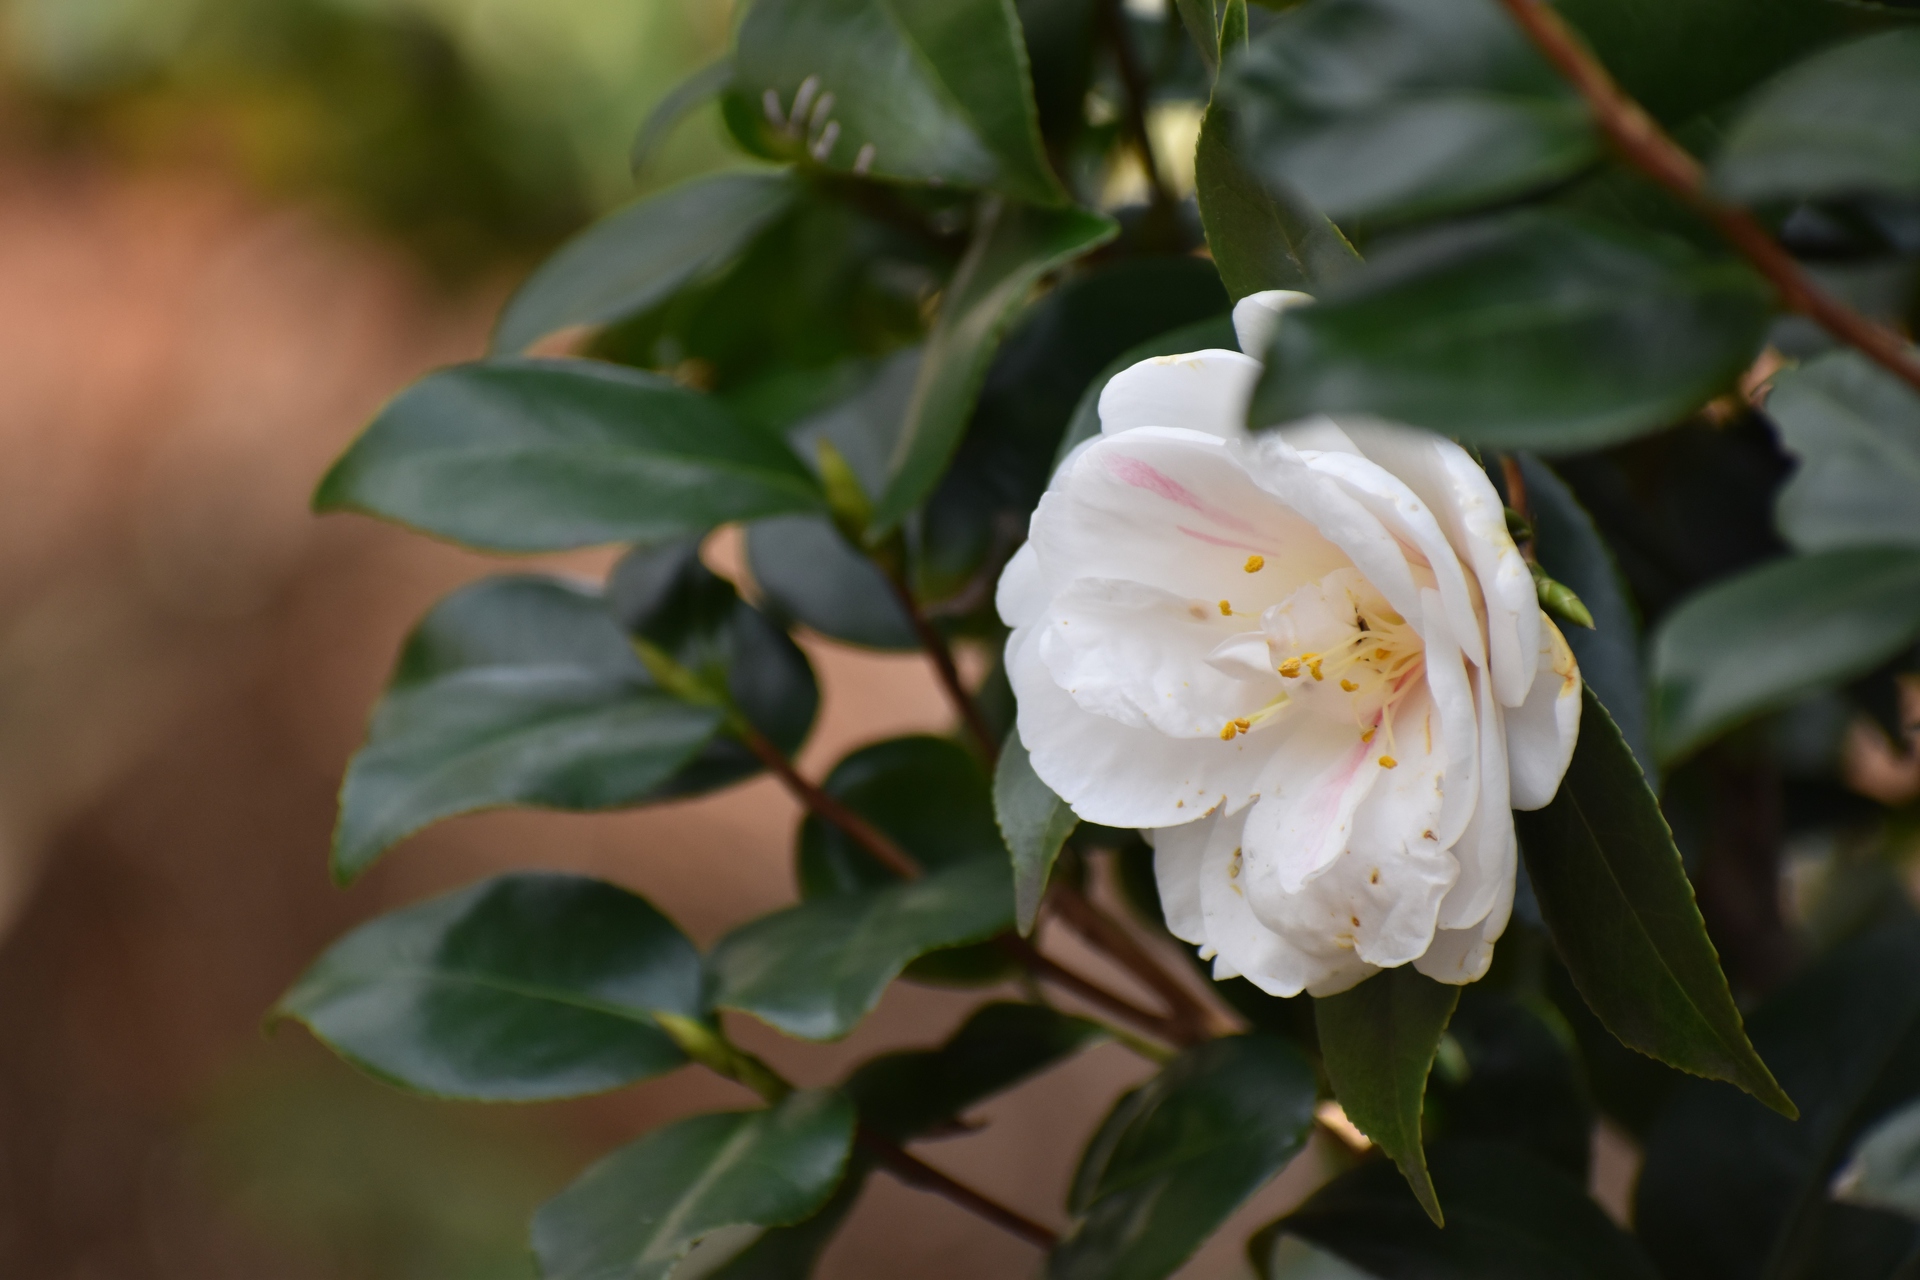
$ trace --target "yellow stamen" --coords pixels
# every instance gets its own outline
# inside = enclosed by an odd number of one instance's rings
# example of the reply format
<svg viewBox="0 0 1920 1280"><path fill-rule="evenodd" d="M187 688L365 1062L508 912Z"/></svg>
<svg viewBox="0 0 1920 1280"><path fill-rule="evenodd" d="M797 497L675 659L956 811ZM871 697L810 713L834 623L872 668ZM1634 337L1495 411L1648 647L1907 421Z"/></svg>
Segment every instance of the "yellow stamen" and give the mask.
<svg viewBox="0 0 1920 1280"><path fill-rule="evenodd" d="M1375 735L1378 726L1368 728L1362 734L1360 739L1364 742L1370 742Z"/></svg>
<svg viewBox="0 0 1920 1280"><path fill-rule="evenodd" d="M1397 767L1397 761L1392 756L1386 755L1380 756L1378 762L1381 767L1389 769Z"/></svg>
<svg viewBox="0 0 1920 1280"><path fill-rule="evenodd" d="M1237 718L1232 723L1243 733L1249 732L1251 727L1251 721L1247 718Z"/></svg>
<svg viewBox="0 0 1920 1280"><path fill-rule="evenodd" d="M1233 611L1229 601L1225 599L1221 599L1218 603L1220 613L1224 616L1231 616Z"/></svg>
<svg viewBox="0 0 1920 1280"><path fill-rule="evenodd" d="M1374 659L1381 660L1390 656L1391 651L1386 648L1375 648L1373 655Z"/></svg>
<svg viewBox="0 0 1920 1280"><path fill-rule="evenodd" d="M1299 658L1290 658L1280 664L1277 671L1285 678L1296 678L1299 674L1301 662Z"/></svg>
<svg viewBox="0 0 1920 1280"><path fill-rule="evenodd" d="M1250 574L1260 571L1264 566L1264 559L1260 554L1250 555L1245 563L1244 571Z"/></svg>
<svg viewBox="0 0 1920 1280"><path fill-rule="evenodd" d="M1223 725L1219 735L1222 741L1231 741L1236 735L1240 731L1238 725L1234 722L1230 721Z"/></svg>
<svg viewBox="0 0 1920 1280"><path fill-rule="evenodd" d="M1340 682L1340 685L1343 690L1351 693L1358 689L1358 685L1349 680L1343 678Z"/></svg>
<svg viewBox="0 0 1920 1280"><path fill-rule="evenodd" d="M1321 660L1317 658L1308 664L1312 677L1316 681L1323 681L1323 677Z"/></svg>

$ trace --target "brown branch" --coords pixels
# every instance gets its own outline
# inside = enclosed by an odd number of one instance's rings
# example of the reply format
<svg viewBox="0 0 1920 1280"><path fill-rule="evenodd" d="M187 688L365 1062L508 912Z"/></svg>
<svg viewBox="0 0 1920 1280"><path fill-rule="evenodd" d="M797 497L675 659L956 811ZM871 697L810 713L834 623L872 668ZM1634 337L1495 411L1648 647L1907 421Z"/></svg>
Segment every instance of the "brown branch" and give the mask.
<svg viewBox="0 0 1920 1280"><path fill-rule="evenodd" d="M1116 921L1072 885L1058 881L1047 897L1062 919L1086 940L1135 976L1166 1003L1180 1032L1179 1043L1192 1044L1232 1030L1223 1019L1164 967L1120 922Z"/></svg>
<svg viewBox="0 0 1920 1280"><path fill-rule="evenodd" d="M799 774L781 750L742 719L732 726L736 735L809 811L835 826L887 868L908 881L925 874L917 860L853 810ZM995 942L1037 977L1046 979L1158 1036L1179 1044L1193 1043L1190 1030L1180 1021L1147 1011L1047 957L1018 936L1008 933Z"/></svg>
<svg viewBox="0 0 1920 1280"><path fill-rule="evenodd" d="M1055 1232L988 1198L914 1156L901 1147L863 1125L857 1131L856 1142L906 1185L938 1194L1043 1250L1051 1250L1059 1239Z"/></svg>
<svg viewBox="0 0 1920 1280"><path fill-rule="evenodd" d="M1816 321L1834 338L1851 345L1920 392L1920 366L1902 335L1859 314L1821 288L1755 218L1740 208L1722 202L1710 194L1701 164L1674 140L1617 83L1545 0L1500 0L1516 22L1587 103L1598 124L1625 161L1691 205L1773 285L1783 306Z"/></svg>
<svg viewBox="0 0 1920 1280"><path fill-rule="evenodd" d="M889 573L887 579L908 618L917 638L935 667L936 674L948 698L952 702L968 732L990 767L997 761L1000 744L989 728L975 698L967 689L959 673L951 647L920 606L909 585L901 576Z"/></svg>
<svg viewBox="0 0 1920 1280"><path fill-rule="evenodd" d="M1177 203L1159 168L1146 116L1146 104L1150 96L1150 83L1139 61L1127 29L1123 0L1102 0L1100 16L1115 57L1116 68L1124 93L1122 113L1141 160L1154 206L1171 211Z"/></svg>

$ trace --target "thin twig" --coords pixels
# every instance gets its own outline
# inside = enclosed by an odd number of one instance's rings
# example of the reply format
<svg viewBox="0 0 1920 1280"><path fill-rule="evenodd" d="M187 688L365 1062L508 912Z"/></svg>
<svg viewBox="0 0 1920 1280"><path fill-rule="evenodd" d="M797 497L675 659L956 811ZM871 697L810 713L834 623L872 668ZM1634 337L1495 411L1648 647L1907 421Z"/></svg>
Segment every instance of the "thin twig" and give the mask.
<svg viewBox="0 0 1920 1280"><path fill-rule="evenodd" d="M1114 54L1117 72L1124 94L1122 113L1139 154L1154 206L1171 210L1177 203L1159 168L1146 116L1146 105L1150 95L1150 84L1132 45L1122 0L1102 0L1101 18Z"/></svg>
<svg viewBox="0 0 1920 1280"><path fill-rule="evenodd" d="M782 751L743 719L733 726L733 731L809 811L835 826L883 865L909 881L925 874L919 862L892 840L851 809L799 774ZM1179 1021L1143 1009L1046 956L1018 936L1009 933L994 941L1037 977L1049 980L1098 1006L1172 1043L1192 1043L1191 1031Z"/></svg>
<svg viewBox="0 0 1920 1280"><path fill-rule="evenodd" d="M1782 305L1817 322L1832 336L1854 347L1920 392L1920 366L1900 334L1861 315L1822 289L1756 219L1744 210L1716 199L1708 190L1705 173L1699 162L1672 138L1617 83L1555 11L1542 0L1500 0L1516 22L1587 103L1598 124L1625 161L1691 205L1774 286Z"/></svg>
<svg viewBox="0 0 1920 1280"><path fill-rule="evenodd" d="M938 678L948 698L954 705L976 746L990 766L997 760L1000 744L989 728L977 702L961 679L951 647L920 606L905 578L896 573L887 573L886 577L923 648L934 665Z"/></svg>
<svg viewBox="0 0 1920 1280"><path fill-rule="evenodd" d="M856 1141L902 1182L908 1185L940 1195L1043 1250L1051 1249L1059 1239L1055 1232L988 1198L914 1156L898 1145L862 1126L857 1130Z"/></svg>
<svg viewBox="0 0 1920 1280"><path fill-rule="evenodd" d="M1106 913L1071 884L1059 880L1047 897L1062 919L1084 939L1116 961L1158 995L1172 1011L1173 1021L1181 1027L1185 1043L1193 1043L1231 1030L1219 1016L1166 968L1119 922Z"/></svg>

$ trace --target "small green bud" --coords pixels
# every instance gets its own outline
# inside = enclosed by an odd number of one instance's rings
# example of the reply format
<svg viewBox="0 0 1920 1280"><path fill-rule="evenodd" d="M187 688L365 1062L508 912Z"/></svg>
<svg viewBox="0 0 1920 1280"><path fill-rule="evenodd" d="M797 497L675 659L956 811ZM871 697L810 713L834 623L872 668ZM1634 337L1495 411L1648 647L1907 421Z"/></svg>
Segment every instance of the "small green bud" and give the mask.
<svg viewBox="0 0 1920 1280"><path fill-rule="evenodd" d="M1535 537L1535 532L1528 518L1511 506L1505 506L1504 511L1507 530L1516 543L1531 542Z"/></svg>
<svg viewBox="0 0 1920 1280"><path fill-rule="evenodd" d="M1588 629L1595 629L1595 623L1589 610L1571 589L1553 579L1537 564L1529 564L1535 580L1537 595L1542 608L1551 615L1565 622Z"/></svg>
<svg viewBox="0 0 1920 1280"><path fill-rule="evenodd" d="M821 480L835 526L856 546L861 545L873 514L872 503L848 461L829 439L822 437L817 442L816 449Z"/></svg>

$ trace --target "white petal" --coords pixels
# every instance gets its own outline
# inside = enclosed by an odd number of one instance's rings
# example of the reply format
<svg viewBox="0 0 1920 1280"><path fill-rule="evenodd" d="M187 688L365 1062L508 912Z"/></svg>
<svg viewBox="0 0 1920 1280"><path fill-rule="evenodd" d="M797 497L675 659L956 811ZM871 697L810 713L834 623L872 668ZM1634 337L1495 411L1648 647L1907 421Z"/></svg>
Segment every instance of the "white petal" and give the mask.
<svg viewBox="0 0 1920 1280"><path fill-rule="evenodd" d="M1151 729L1131 727L1084 710L1056 684L1038 655L1033 628L1017 630L1008 642L1007 667L1018 705L1017 728L1035 771L1084 820L1122 828L1168 828L1188 823L1223 805L1230 809L1246 805L1257 792L1257 783L1269 757L1245 734L1228 743L1217 739L1174 739Z"/></svg>
<svg viewBox="0 0 1920 1280"><path fill-rule="evenodd" d="M1084 709L1126 725L1150 727L1175 738L1217 738L1226 722L1259 710L1282 693L1283 682L1271 668L1242 677L1224 673L1207 661L1214 648L1247 626L1246 620L1223 616L1215 602L1179 596L1145 584L1117 579L1079 578L1051 600L1038 631L1038 652L1054 681Z"/></svg>
<svg viewBox="0 0 1920 1280"><path fill-rule="evenodd" d="M1440 909L1440 927L1447 929L1464 929L1484 918L1501 895L1511 898L1516 864L1516 845L1508 792L1507 751L1503 728L1504 710L1498 706L1489 681L1483 673L1474 672L1473 680L1479 711L1480 754L1479 771L1479 797L1473 817L1451 851L1460 865L1460 877Z"/></svg>
<svg viewBox="0 0 1920 1280"><path fill-rule="evenodd" d="M1232 319L1241 350L1256 359L1264 360L1270 340L1283 312L1298 306L1309 305L1315 300L1310 294L1289 290L1268 290L1249 295L1234 305Z"/></svg>
<svg viewBox="0 0 1920 1280"><path fill-rule="evenodd" d="M1480 922L1461 930L1440 929L1436 931L1433 942L1426 953L1413 962L1416 969L1426 976L1440 982L1461 985L1477 981L1485 975L1489 967L1495 944L1510 920L1514 889L1510 881L1504 894Z"/></svg>
<svg viewBox="0 0 1920 1280"><path fill-rule="evenodd" d="M1193 944L1205 944L1207 940L1201 909L1201 883L1204 850L1218 820L1217 816L1179 826L1160 829L1153 840L1156 881L1167 928L1175 937Z"/></svg>
<svg viewBox="0 0 1920 1280"><path fill-rule="evenodd" d="M1144 428L1097 440L1058 489L1043 496L1032 522L1032 538L1049 593L1056 593L1077 577L1130 579L1182 596L1211 600L1230 599L1234 611L1254 616L1298 586L1348 563L1345 556L1300 515L1288 509L1249 475L1239 446L1191 431ZM1252 556L1260 556L1263 568L1246 572Z"/></svg>
<svg viewBox="0 0 1920 1280"><path fill-rule="evenodd" d="M1436 591L1423 591L1426 625L1425 648L1425 677L1429 696L1433 699L1439 732L1444 746L1443 799L1434 832L1441 848L1450 848L1457 842L1477 809L1479 798L1480 735L1478 710L1469 678L1451 628L1447 623Z"/></svg>
<svg viewBox="0 0 1920 1280"><path fill-rule="evenodd" d="M1569 764L1578 735L1582 703L1580 674L1570 649L1555 624L1543 618L1540 661L1534 683L1523 703L1505 713L1513 808L1528 810L1542 808L1551 801Z"/></svg>
<svg viewBox="0 0 1920 1280"><path fill-rule="evenodd" d="M1276 738L1262 796L1247 815L1245 881L1255 912L1265 918L1282 913L1285 898L1299 892L1308 879L1329 865L1348 847L1355 812L1384 771L1376 762L1377 752L1359 738L1358 726L1330 718L1301 715L1284 724L1235 739L1263 745Z"/></svg>
<svg viewBox="0 0 1920 1280"><path fill-rule="evenodd" d="M1432 512L1405 483L1368 458L1340 453L1326 453L1309 460L1311 468L1337 478L1346 490L1379 519L1388 531L1415 547L1427 561L1455 639L1467 659L1480 667L1486 665L1481 631L1460 560ZM1421 615L1407 615L1419 627Z"/></svg>
<svg viewBox="0 0 1920 1280"><path fill-rule="evenodd" d="M1314 469L1305 456L1282 439L1269 435L1255 442L1248 450L1249 471L1260 486L1307 520L1324 540L1339 548L1403 618L1420 617L1418 590L1404 550L1377 518L1332 477Z"/></svg>
<svg viewBox="0 0 1920 1280"><path fill-rule="evenodd" d="M1219 644L1206 658L1208 665L1221 673L1241 680L1272 677L1277 670L1271 656L1267 637L1265 631L1248 631L1233 636Z"/></svg>
<svg viewBox="0 0 1920 1280"><path fill-rule="evenodd" d="M1200 893L1207 953L1213 954L1215 980L1243 976L1269 994L1288 998L1314 985L1341 989L1373 971L1350 950L1327 944L1305 951L1266 927L1251 911L1244 890L1243 818L1239 816L1222 816L1197 825L1207 827Z"/></svg>
<svg viewBox="0 0 1920 1280"><path fill-rule="evenodd" d="M1361 451L1332 419L1321 414L1276 428L1273 433L1298 451L1335 452L1363 456Z"/></svg>
<svg viewBox="0 0 1920 1280"><path fill-rule="evenodd" d="M1011 628L1031 625L1044 611L1048 602L1036 552L1030 543L1021 546L1010 559L1003 571L996 589L996 608L1003 623Z"/></svg>
<svg viewBox="0 0 1920 1280"><path fill-rule="evenodd" d="M1133 428L1147 426L1182 428L1225 438L1245 438L1248 405L1262 366L1260 362L1239 352L1211 349L1179 355L1154 357L1134 365L1114 376L1100 393L1099 408L1103 434L1110 435Z"/></svg>
<svg viewBox="0 0 1920 1280"><path fill-rule="evenodd" d="M1444 438L1410 428L1374 421L1342 418L1341 425L1365 454L1406 483L1432 510L1456 551L1475 573L1485 601L1488 641L1495 691L1504 706L1518 706L1532 682L1537 659L1540 612L1531 575L1506 529L1503 505L1484 472L1463 449Z"/></svg>

